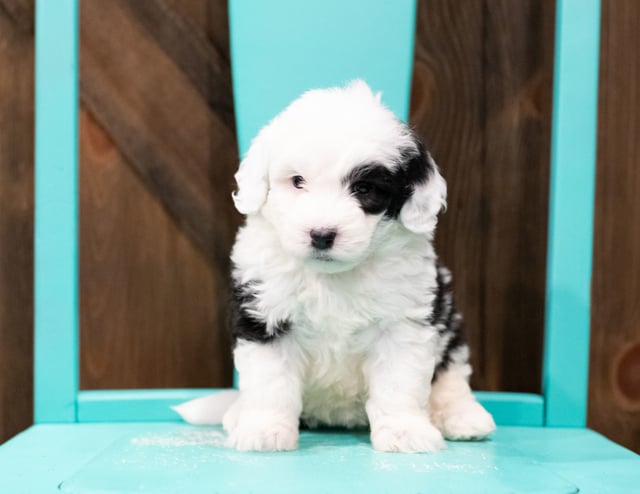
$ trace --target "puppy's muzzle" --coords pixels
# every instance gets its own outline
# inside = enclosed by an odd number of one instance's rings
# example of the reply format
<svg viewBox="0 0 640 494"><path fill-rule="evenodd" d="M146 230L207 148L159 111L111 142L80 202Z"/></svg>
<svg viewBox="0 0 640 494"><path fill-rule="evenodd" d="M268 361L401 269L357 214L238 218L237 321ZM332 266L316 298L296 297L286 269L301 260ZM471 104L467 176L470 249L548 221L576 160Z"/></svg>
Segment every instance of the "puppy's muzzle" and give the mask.
<svg viewBox="0 0 640 494"><path fill-rule="evenodd" d="M315 249L322 250L328 250L333 246L337 233L336 229L318 229L316 230L311 230L310 233L311 240L311 244Z"/></svg>

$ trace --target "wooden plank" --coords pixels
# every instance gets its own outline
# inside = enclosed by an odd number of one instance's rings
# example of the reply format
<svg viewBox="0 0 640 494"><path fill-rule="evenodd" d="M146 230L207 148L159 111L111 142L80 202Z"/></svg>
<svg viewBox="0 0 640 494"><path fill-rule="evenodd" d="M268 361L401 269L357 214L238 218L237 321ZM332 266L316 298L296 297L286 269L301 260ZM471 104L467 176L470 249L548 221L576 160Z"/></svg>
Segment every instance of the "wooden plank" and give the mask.
<svg viewBox="0 0 640 494"><path fill-rule="evenodd" d="M226 270L228 254L239 219L229 198L237 159L234 134L210 109L188 78L156 44L142 27L118 2L87 2L82 9L81 87L83 101L113 138L119 148L145 184L160 201L183 231L210 261ZM218 87L210 87L213 93Z"/></svg>
<svg viewBox="0 0 640 494"><path fill-rule="evenodd" d="M182 417L172 408L189 401L211 395L220 391L230 395L232 400L236 398L235 391L206 388L187 388L183 389L119 390L104 390L82 391L78 398L78 411L79 421L84 423L89 422L183 422Z"/></svg>
<svg viewBox="0 0 640 494"><path fill-rule="evenodd" d="M78 246L78 43L78 0L62 0L55 5L45 0L38 0L36 9L35 58L35 146L34 311L34 419L36 423L76 422L76 398L78 389L79 335Z"/></svg>
<svg viewBox="0 0 640 494"><path fill-rule="evenodd" d="M185 389L119 390L81 391L78 400L78 416L80 422L137 421L149 422L166 421L182 421L181 417L171 408L191 400L201 398L219 392L228 393L231 399L235 399L234 391L215 389ZM533 394L494 392L478 392L474 394L478 400L492 415L499 426L515 426L538 427L543 426L544 410L544 401L542 396Z"/></svg>
<svg viewBox="0 0 640 494"><path fill-rule="evenodd" d="M640 47L640 3L634 0L603 0L602 5L602 17L598 157L596 194L594 261L592 288L592 322L588 425L626 446L640 453L640 307L637 300L640 289L640 157L640 85L640 61L638 54Z"/></svg>
<svg viewBox="0 0 640 494"><path fill-rule="evenodd" d="M130 168L112 140L85 109L81 116L81 247L80 255L81 317L81 389L177 387L211 387L228 386L231 382L230 352L226 329L226 287L224 278L180 231L162 207Z"/></svg>
<svg viewBox="0 0 640 494"><path fill-rule="evenodd" d="M441 220L436 238L438 251L453 270L458 302L464 314L475 372L473 385L482 389L539 392L544 299L550 100L554 1L507 2L492 0L472 2L447 2L424 0L419 5L419 14L411 121L426 139L449 184L449 208Z"/></svg>
<svg viewBox="0 0 640 494"><path fill-rule="evenodd" d="M419 3L419 12L411 121L426 140L449 183L449 208L441 220L436 240L439 254L453 270L458 302L464 314L475 372L472 384L481 389L539 392L543 320L550 102L554 1L509 2L494 0L459 2L424 0Z"/></svg>
<svg viewBox="0 0 640 494"><path fill-rule="evenodd" d="M212 43L204 29L188 17L179 14L175 7L164 0L150 0L143 2L127 0L118 0L151 35L155 41L184 73L219 119L228 127L231 132L235 132L235 124L229 59L223 56L222 50L228 49L228 43L219 47Z"/></svg>
<svg viewBox="0 0 640 494"><path fill-rule="evenodd" d="M27 33L33 34L34 22L34 12L35 4L34 0L0 0L0 15L4 14L12 24L12 28L23 31Z"/></svg>
<svg viewBox="0 0 640 494"><path fill-rule="evenodd" d="M178 15L185 17L191 23L204 33L211 43L220 58L230 65L230 44L229 33L228 12L229 2L226 0L164 0L169 7Z"/></svg>
<svg viewBox="0 0 640 494"><path fill-rule="evenodd" d="M33 38L31 33L20 28L4 10L0 9L0 105L0 203L0 443L31 424L33 401L33 314L33 166Z"/></svg>
<svg viewBox="0 0 640 494"><path fill-rule="evenodd" d="M503 427L498 429L493 440L485 442L452 442L447 449L436 454L416 455L399 454L385 455L372 450L367 433L363 431L302 431L299 452L253 455L220 447L224 436L221 428L204 429L177 423L110 423L79 426L60 425L38 426L17 438L9 447L0 449L0 461L5 468L0 479L0 490L7 493L20 492L37 493L57 491L58 485L61 492L142 493L183 492L193 494L204 492L236 493L407 492L491 493L558 492L633 492L639 476L637 456L588 430ZM33 462L34 450L41 461Z"/></svg>
<svg viewBox="0 0 640 494"><path fill-rule="evenodd" d="M181 58L190 56L188 51L166 51L158 46L158 36L171 35L164 48L175 42L176 29L194 28L192 20L175 20L176 13L153 14L155 27L137 10L124 2L87 2L82 8L82 96L88 112L83 118L83 156L89 169L103 169L105 161L111 162L109 175L91 185L95 174L83 171L82 182L94 190L83 193L82 267L83 304L82 309L83 388L222 386L231 384L231 367L226 315L229 251L239 219L230 199L237 156L234 134L203 97L204 85L197 88L181 68ZM109 348L118 349L122 362L106 359L101 349L106 337ZM106 254L95 250L95 246L106 240L119 248ZM101 147L117 157L104 158ZM188 63L208 64L204 57ZM213 95L220 87L212 84L208 89ZM109 142L92 147L86 142ZM114 200L99 199L104 194Z"/></svg>
<svg viewBox="0 0 640 494"><path fill-rule="evenodd" d="M485 309L483 276L485 215L486 206L482 188L483 179L484 113L482 87L482 71L483 1L450 2L446 0L421 0L418 5L418 13L410 121L431 151L448 183L448 212L441 217L436 236L437 252L453 272L457 302L463 313L474 366L473 384L480 389L496 389L496 383L488 381L487 370L490 363L484 345L484 313Z"/></svg>
<svg viewBox="0 0 640 494"><path fill-rule="evenodd" d="M484 80L485 130L483 192L486 202L486 220L483 277L486 309L483 324L486 340L489 375L502 391L540 392L545 296L545 274L547 245L548 195L555 0L526 0L515 2L490 0L486 2L484 36Z"/></svg>
<svg viewBox="0 0 640 494"><path fill-rule="evenodd" d="M590 323L590 287L591 279L595 185L596 140L598 89L600 10L600 0L558 0L554 67L548 246L543 374L543 392L545 396L545 424L550 427L586 427Z"/></svg>

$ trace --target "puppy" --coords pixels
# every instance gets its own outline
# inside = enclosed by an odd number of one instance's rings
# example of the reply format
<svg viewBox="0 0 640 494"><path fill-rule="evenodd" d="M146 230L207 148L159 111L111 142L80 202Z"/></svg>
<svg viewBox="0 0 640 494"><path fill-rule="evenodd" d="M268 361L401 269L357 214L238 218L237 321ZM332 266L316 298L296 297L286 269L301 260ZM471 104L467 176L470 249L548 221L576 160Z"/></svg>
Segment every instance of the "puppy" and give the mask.
<svg viewBox="0 0 640 494"><path fill-rule="evenodd" d="M486 438L496 427L490 414L474 399L467 381L470 375L469 352L461 333L462 318L453 305L450 272L439 263L432 244L438 214L446 205L446 184L433 160L413 132L393 115L363 81L355 81L343 88L313 90L303 94L259 132L239 168L234 204L247 220L238 233L232 254L234 359L239 376L239 395L223 416L223 425L228 434L228 445L241 450L291 450L297 448L299 422L310 426L370 427L372 446L379 451L434 452L444 447L444 439L471 440Z"/></svg>

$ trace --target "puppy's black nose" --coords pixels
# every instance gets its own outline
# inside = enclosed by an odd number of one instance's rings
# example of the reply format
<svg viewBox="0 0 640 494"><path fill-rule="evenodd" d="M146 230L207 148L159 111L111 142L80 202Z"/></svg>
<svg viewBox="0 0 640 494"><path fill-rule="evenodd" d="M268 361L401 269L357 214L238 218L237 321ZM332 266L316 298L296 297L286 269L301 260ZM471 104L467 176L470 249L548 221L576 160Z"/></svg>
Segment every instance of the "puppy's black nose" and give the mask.
<svg viewBox="0 0 640 494"><path fill-rule="evenodd" d="M317 230L311 230L310 233L311 241L311 245L315 248L319 250L325 250L331 248L334 242L335 238L337 234L336 230L330 229L321 229Z"/></svg>

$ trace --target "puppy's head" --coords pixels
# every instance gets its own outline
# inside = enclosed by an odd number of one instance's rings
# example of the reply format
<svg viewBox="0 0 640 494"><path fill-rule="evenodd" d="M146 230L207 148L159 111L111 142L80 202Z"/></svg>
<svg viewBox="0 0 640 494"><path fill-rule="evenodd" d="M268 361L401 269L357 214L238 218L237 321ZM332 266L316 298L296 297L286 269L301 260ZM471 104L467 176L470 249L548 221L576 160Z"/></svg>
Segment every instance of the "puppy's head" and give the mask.
<svg viewBox="0 0 640 494"><path fill-rule="evenodd" d="M261 214L272 224L284 249L319 271L336 272L351 269L366 257L375 246L375 240L391 222L399 222L413 233L432 235L439 212L446 204L446 185L431 157L408 127L394 116L363 81L355 81L346 87L309 91L296 100L258 133L235 176L239 188L233 197L237 210L246 215Z"/></svg>

